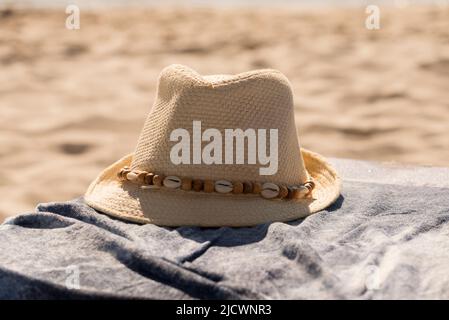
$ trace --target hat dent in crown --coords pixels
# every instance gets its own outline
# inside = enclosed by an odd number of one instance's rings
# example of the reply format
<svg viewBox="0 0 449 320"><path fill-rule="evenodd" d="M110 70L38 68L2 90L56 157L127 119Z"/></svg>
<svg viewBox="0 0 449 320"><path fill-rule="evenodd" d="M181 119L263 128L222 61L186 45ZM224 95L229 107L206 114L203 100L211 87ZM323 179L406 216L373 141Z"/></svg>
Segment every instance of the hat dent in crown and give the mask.
<svg viewBox="0 0 449 320"><path fill-rule="evenodd" d="M274 221L286 221L302 217L322 209L329 205L340 195L340 180L336 172L321 156L300 148L294 119L293 96L288 79L278 71L269 69L252 71L234 75L224 75L202 76L188 67L177 65L171 65L163 70L159 78L156 98L153 107L146 120L134 153L123 158L105 170L90 186L85 196L86 202L95 209L119 218L142 223L151 223L169 226L194 225L201 226L247 226ZM201 121L202 131L212 127L222 132L226 129L278 129L278 171L272 175L260 175L259 164L198 164L173 164L170 158L170 149L175 143L170 140L170 132L181 127L191 134L193 121ZM316 185L312 198L288 201L264 199L256 195L219 194L178 190L144 190L135 184L118 180L117 173L125 164L132 169L198 179L269 182L285 185L301 184L312 178Z"/></svg>

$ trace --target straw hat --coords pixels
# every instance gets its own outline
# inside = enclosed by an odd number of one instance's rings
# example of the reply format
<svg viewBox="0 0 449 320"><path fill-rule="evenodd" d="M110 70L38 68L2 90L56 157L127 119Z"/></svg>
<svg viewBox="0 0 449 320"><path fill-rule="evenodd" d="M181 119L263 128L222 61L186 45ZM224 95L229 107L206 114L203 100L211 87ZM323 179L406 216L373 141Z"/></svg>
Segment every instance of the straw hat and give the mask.
<svg viewBox="0 0 449 320"><path fill-rule="evenodd" d="M338 198L340 191L340 180L335 170L319 154L300 148L294 119L293 100L290 84L285 76L276 70L258 70L234 75L202 76L184 65L170 65L162 71L158 81L157 97L153 107L146 120L134 153L126 156L104 170L90 185L85 195L85 200L88 205L111 216L139 223L151 223L164 226L247 226L276 221L287 221L303 217L327 207ZM270 175L260 175L260 168L264 166L259 163L248 164L247 155L243 164L197 163L174 163L170 155L175 142L169 138L175 129L182 128L192 136L193 121L201 121L202 130L213 128L224 134L226 129L267 129L278 129L278 171ZM239 150L235 145L232 150L236 154ZM199 144L202 149L208 142L203 142ZM267 133L266 143L271 143ZM226 151L223 138L221 145Z"/></svg>

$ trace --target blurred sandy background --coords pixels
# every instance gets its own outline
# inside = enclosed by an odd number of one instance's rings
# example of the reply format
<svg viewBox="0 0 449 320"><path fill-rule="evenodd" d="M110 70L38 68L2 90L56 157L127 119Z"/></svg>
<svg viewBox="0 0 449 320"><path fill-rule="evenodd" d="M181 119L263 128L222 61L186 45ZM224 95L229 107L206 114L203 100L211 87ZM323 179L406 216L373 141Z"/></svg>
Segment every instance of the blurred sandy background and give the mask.
<svg viewBox="0 0 449 320"><path fill-rule="evenodd" d="M140 129L153 101L158 73L165 66L172 63L186 64L201 73L236 73L257 68L277 68L291 79L295 95L296 119L300 132L302 145L328 156L432 165L449 165L449 7L403 7L381 8L381 29L376 31L365 30L365 8L313 9L231 8L122 8L93 11L81 11L81 29L72 31L65 29L66 14L64 9L42 10L0 10L0 217L30 210L39 202L67 200L82 194L100 171L120 157L133 151Z"/></svg>

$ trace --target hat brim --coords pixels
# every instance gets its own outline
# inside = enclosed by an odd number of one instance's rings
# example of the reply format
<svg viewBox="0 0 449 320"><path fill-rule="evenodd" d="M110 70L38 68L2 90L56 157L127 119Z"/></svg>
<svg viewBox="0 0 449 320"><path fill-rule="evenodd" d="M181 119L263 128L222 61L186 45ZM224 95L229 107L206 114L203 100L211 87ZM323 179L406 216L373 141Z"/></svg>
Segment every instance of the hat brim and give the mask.
<svg viewBox="0 0 449 320"><path fill-rule="evenodd" d="M257 195L241 194L243 195L208 193L191 191L175 190L165 188L158 190L141 189L139 185L129 182L122 182L117 177L117 173L123 166L130 166L132 159L132 154L126 156L104 170L90 185L85 195L85 200L87 204L97 210L117 218L139 223L150 223L163 226L197 226L208 227L231 226L236 227L251 226L263 223L278 221L284 222L304 217L321 210L333 203L340 195L340 179L332 166L320 155L307 150L301 149L305 166L316 185L311 198L298 200L266 200Z"/></svg>

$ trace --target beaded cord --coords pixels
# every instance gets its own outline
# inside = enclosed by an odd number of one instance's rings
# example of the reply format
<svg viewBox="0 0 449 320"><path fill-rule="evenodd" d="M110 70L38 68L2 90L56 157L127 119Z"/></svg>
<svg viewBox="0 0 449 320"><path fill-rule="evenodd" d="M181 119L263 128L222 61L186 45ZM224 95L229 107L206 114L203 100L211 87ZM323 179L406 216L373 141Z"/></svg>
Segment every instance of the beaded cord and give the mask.
<svg viewBox="0 0 449 320"><path fill-rule="evenodd" d="M186 191L203 192L210 193L214 192L224 194L228 193L237 194L258 194L267 199L296 199L309 198L315 186L314 181L308 181L303 184L287 186L268 182L263 183L259 182L243 181L230 181L221 179L216 181L208 180L195 179L188 177L169 176L138 170L131 170L129 167L125 166L116 174L121 181L129 181L133 183L140 184L142 189L159 189L163 187L171 189L178 189Z"/></svg>

